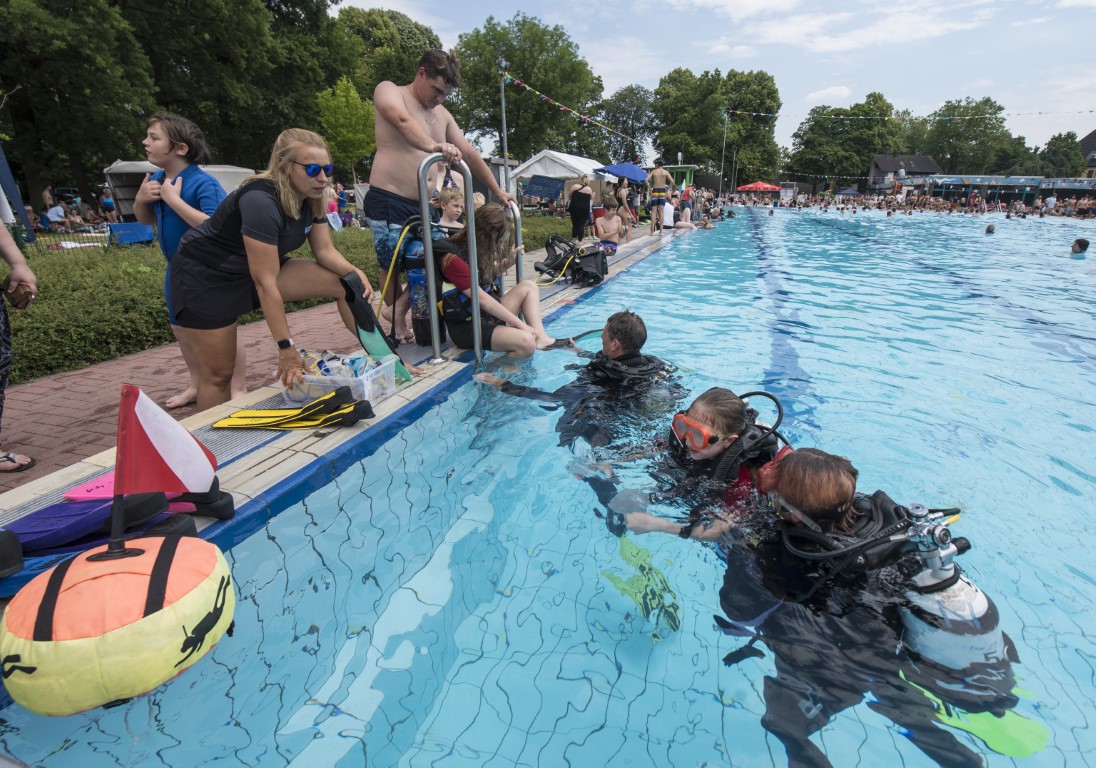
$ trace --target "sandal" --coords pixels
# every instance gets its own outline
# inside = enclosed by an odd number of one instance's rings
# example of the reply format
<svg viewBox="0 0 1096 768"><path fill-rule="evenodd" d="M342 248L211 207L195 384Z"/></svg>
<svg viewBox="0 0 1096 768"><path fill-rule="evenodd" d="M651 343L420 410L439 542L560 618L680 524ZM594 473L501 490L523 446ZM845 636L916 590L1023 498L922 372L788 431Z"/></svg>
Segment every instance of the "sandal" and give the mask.
<svg viewBox="0 0 1096 768"><path fill-rule="evenodd" d="M34 467L37 463L35 459L29 457L29 462L25 464L20 464L17 459L15 453L10 451L0 456L0 465L7 463L15 465L15 468L7 469L0 469L0 473L15 473L24 471Z"/></svg>

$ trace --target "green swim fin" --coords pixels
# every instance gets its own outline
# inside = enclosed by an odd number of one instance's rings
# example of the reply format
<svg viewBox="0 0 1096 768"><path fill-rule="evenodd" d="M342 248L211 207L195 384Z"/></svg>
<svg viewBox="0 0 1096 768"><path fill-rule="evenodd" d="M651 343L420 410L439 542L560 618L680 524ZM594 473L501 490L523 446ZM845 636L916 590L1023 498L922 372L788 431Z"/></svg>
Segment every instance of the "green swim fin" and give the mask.
<svg viewBox="0 0 1096 768"><path fill-rule="evenodd" d="M238 411L216 422L212 426L218 428L261 428L288 422L317 417L337 410L355 402L349 386L342 386L298 408L243 410Z"/></svg>
<svg viewBox="0 0 1096 768"><path fill-rule="evenodd" d="M370 356L379 359L389 354L398 354L396 343L382 332L372 307L363 297L365 289L358 274L352 271L339 279L345 290L345 298L354 317L359 341ZM411 381L412 377L401 359L395 363L396 378L405 381Z"/></svg>
<svg viewBox="0 0 1096 768"><path fill-rule="evenodd" d="M281 422L274 424L257 425L256 428L271 430L307 430L334 427L350 426L363 419L373 418L375 414L369 401L363 400L342 407L332 412L307 418Z"/></svg>

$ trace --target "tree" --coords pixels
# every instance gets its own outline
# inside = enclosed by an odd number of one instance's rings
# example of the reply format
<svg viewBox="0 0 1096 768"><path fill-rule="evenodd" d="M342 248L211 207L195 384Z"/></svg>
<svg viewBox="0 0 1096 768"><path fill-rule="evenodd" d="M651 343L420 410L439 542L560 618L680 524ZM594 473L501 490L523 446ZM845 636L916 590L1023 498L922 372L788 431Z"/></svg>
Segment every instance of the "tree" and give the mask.
<svg viewBox="0 0 1096 768"><path fill-rule="evenodd" d="M927 149L946 174L980 174L991 173L994 169L994 157L1000 146L1009 142L1011 137L1004 125L1003 107L987 97L976 101L968 97L960 101L946 101L942 107L930 115L927 139Z"/></svg>
<svg viewBox="0 0 1096 768"><path fill-rule="evenodd" d="M774 78L767 72L730 70L725 74L722 86L723 106L730 110L727 127L727 148L736 150L740 180L748 174L752 180L774 178L781 165L780 151L775 139L776 114L780 112L782 104Z"/></svg>
<svg viewBox="0 0 1096 768"><path fill-rule="evenodd" d="M320 123L336 168L350 170L356 173L358 163L375 150L374 115L371 102L363 101L354 85L348 77L341 77L332 89L323 91L318 95Z"/></svg>
<svg viewBox="0 0 1096 768"><path fill-rule="evenodd" d="M999 145L994 160L994 172L1004 175L1012 175L1025 176L1040 175L1040 160L1036 150L1027 146L1025 136L1013 137Z"/></svg>
<svg viewBox="0 0 1096 768"><path fill-rule="evenodd" d="M675 162L679 152L683 161L710 169L717 163L722 149L724 133L722 79L720 72L705 72L698 76L685 68L677 68L662 77L654 92L652 107L657 127L655 147L670 163Z"/></svg>
<svg viewBox="0 0 1096 768"><path fill-rule="evenodd" d="M926 118L914 116L909 109L894 112L893 121L897 127L897 135L895 151L902 154L909 154L922 155L929 154L927 137L929 128L929 122Z"/></svg>
<svg viewBox="0 0 1096 768"><path fill-rule="evenodd" d="M1081 151L1080 145L1076 132L1070 132L1056 134L1049 139L1039 156L1041 167L1041 174L1050 177L1068 178L1078 177L1083 173L1085 166L1085 159Z"/></svg>
<svg viewBox="0 0 1096 768"><path fill-rule="evenodd" d="M99 189L98 170L119 157L131 156L154 105L147 58L119 9L106 0L88 0L78 3L55 0L10 0L0 5L0 91L9 95L4 108L5 132L12 136L12 160L26 178L30 199L36 203L38 192L46 182L72 179L85 196L90 197Z"/></svg>
<svg viewBox="0 0 1096 768"><path fill-rule="evenodd" d="M262 0L197 0L150 3L140 0L118 0L117 5L134 29L134 36L148 55L159 108L186 116L198 124L206 135L216 161L264 167L273 132L284 125L271 121L267 107L277 51L271 27L274 17ZM194 24L195 19L201 19L200 27Z"/></svg>
<svg viewBox="0 0 1096 768"><path fill-rule="evenodd" d="M814 108L793 136L794 148L791 165L798 173L812 177L856 178L867 175L876 154L904 149L904 122L893 119L893 107L880 93L872 92L861 102L844 109L823 106Z"/></svg>
<svg viewBox="0 0 1096 768"><path fill-rule="evenodd" d="M644 144L654 137L654 115L652 110L653 94L650 90L638 85L629 85L620 89L603 102L599 111L601 122L625 135L607 134L607 150L610 163L627 162L640 155Z"/></svg>
<svg viewBox="0 0 1096 768"><path fill-rule="evenodd" d="M380 82L391 81L400 84L407 83L414 77L417 65L423 54L429 50L441 48L441 41L431 28L414 21L405 14L390 10L348 7L340 10L337 21L347 33L360 42L360 81L355 81L363 98L372 98L373 91Z"/></svg>
<svg viewBox="0 0 1096 768"><path fill-rule="evenodd" d="M543 97L518 87L509 87L506 94L508 147L511 157L523 159L546 147L568 151L587 151L598 142L605 143L604 130L578 118L574 113L561 109L561 104L583 115L590 115L602 96L602 82L593 73L564 29L558 25L550 27L520 12L503 25L489 16L482 28L460 36L456 52L461 62L463 85L450 106L458 124L468 133L498 135L501 125L499 60L504 59L512 76L540 93Z"/></svg>
<svg viewBox="0 0 1096 768"><path fill-rule="evenodd" d="M835 181L846 178L864 175L866 170L852 140L848 135L848 125L851 121L844 119L850 111L825 105L818 105L811 109L806 118L793 135L791 167L796 174L806 176L816 183L826 180Z"/></svg>

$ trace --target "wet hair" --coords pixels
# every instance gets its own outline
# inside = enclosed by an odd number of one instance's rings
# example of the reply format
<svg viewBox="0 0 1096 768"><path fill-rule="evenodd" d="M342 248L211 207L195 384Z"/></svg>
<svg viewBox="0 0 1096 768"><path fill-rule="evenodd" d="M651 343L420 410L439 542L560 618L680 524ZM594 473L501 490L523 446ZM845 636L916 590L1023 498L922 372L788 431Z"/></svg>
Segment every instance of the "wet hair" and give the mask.
<svg viewBox="0 0 1096 768"><path fill-rule="evenodd" d="M504 273L502 265L508 255L508 247L512 229L512 225L503 207L497 203L486 203L475 210L473 219L476 239L476 250L480 283L492 283ZM468 226L449 237L450 241L466 250L468 245Z"/></svg>
<svg viewBox="0 0 1096 768"><path fill-rule="evenodd" d="M687 413L695 417L703 415L706 421L710 422L721 437L728 437L732 435L742 435L747 426L747 404L732 391L721 387L712 387L696 398L689 407Z"/></svg>
<svg viewBox="0 0 1096 768"><path fill-rule="evenodd" d="M988 224L985 230L986 235L987 234L993 234L995 231L995 225L993 224Z"/></svg>
<svg viewBox="0 0 1096 768"><path fill-rule="evenodd" d="M281 132L275 141L266 170L247 179L244 183L256 179L267 179L273 181L282 209L286 215L295 218L300 217L302 196L292 184L291 175L298 151L305 147L316 147L328 152L326 141L318 134L301 128L290 128ZM313 218L324 218L326 210L326 198L310 200Z"/></svg>
<svg viewBox="0 0 1096 768"><path fill-rule="evenodd" d="M418 68L424 69L427 78L441 77L448 88L455 90L461 88L460 64L454 53L445 51L441 49L433 49L423 54L418 63Z"/></svg>
<svg viewBox="0 0 1096 768"><path fill-rule="evenodd" d="M464 197L464 191L457 187L446 187L439 191L437 199L440 206L443 207L455 201L463 201Z"/></svg>
<svg viewBox="0 0 1096 768"><path fill-rule="evenodd" d="M620 344L624 354L632 354L639 351L647 340L647 333L645 324L640 316L630 311L621 311L610 316L606 322L605 328L610 339L616 339Z"/></svg>
<svg viewBox="0 0 1096 768"><path fill-rule="evenodd" d="M858 514L853 505L858 472L847 458L812 448L801 448L790 452L774 465L772 478L769 484L770 491L825 528L850 531Z"/></svg>
<svg viewBox="0 0 1096 768"><path fill-rule="evenodd" d="M660 167L664 164L663 160L664 159L660 157L656 157L654 161L654 165L658 167Z"/></svg>
<svg viewBox="0 0 1096 768"><path fill-rule="evenodd" d="M210 150L203 133L193 121L174 113L163 112L152 115L146 122L146 128L150 128L157 123L168 139L171 150L175 150L179 145L184 145L188 148L184 158L189 164L202 163L208 163L210 158Z"/></svg>
<svg viewBox="0 0 1096 768"><path fill-rule="evenodd" d="M1089 240L1083 238L1079 238L1074 241L1073 245L1078 247L1078 253L1086 253L1090 244Z"/></svg>

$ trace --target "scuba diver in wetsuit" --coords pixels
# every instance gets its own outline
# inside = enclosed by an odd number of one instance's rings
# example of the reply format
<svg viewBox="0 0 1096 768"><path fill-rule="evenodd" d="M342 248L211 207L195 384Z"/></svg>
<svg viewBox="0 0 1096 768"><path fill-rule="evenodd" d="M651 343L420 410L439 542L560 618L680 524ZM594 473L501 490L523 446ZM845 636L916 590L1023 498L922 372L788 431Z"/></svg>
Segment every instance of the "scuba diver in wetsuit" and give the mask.
<svg viewBox="0 0 1096 768"><path fill-rule="evenodd" d="M620 535L625 527L637 534L657 531L700 540L715 541L737 525L743 515L754 506L752 499L758 469L774 457L782 437L776 431L782 418L782 409L777 398L763 392L751 392L740 397L725 388L715 387L698 396L686 411L677 413L672 419L670 440L657 444L661 451L649 472L659 485L658 493L634 489L619 490L617 482L604 465L599 465L603 473L586 473L583 479L592 486L607 510L606 517L610 531ZM680 501L689 507L688 516L682 524L645 512L650 502L667 500ZM772 427L756 424L757 412L744 401L751 396L767 397L777 405L777 422ZM609 464L645 457L641 454Z"/></svg>
<svg viewBox="0 0 1096 768"><path fill-rule="evenodd" d="M616 440L619 425L629 416L638 413L643 417L655 409L658 417L679 401L682 390L672 379L675 367L654 356L644 354L640 351L647 338L646 326L639 316L629 311L621 311L610 316L601 332L602 348L587 364L570 366L580 369L574 381L552 392L514 384L490 373L481 373L474 376L477 381L493 386L504 393L539 401L547 408L564 408L557 426L560 444L573 448L577 439L582 437L592 448L602 447Z"/></svg>
<svg viewBox="0 0 1096 768"><path fill-rule="evenodd" d="M1000 628L994 603L962 575L952 559L970 547L964 539L952 539L947 527L955 510L929 510L919 505L899 506L880 490L870 496L856 493L857 471L847 459L810 448L786 450L760 471L758 489L768 495L779 518L776 535L723 540L727 569L719 600L728 619L714 617L724 633L752 639L723 660L729 666L763 654L754 644L763 643L775 655L775 672L765 677L763 726L783 743L791 766L829 766L831 762L812 737L839 713L866 700L869 708L892 721L912 743L943 766L982 766L981 756L940 724L969 731L1000 752L1033 754L1047 742L1039 724L1009 712L1017 703L1012 663L1018 661L1013 645Z"/></svg>

